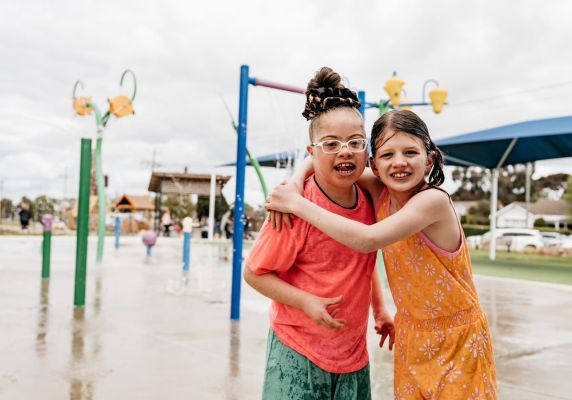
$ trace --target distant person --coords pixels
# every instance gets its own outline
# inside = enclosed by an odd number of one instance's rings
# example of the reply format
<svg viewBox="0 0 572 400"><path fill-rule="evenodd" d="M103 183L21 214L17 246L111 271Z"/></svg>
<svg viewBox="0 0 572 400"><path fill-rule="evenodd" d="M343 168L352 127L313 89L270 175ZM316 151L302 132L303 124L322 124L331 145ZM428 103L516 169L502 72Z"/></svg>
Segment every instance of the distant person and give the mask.
<svg viewBox="0 0 572 400"><path fill-rule="evenodd" d="M171 220L170 212L168 208L166 208L163 214L161 221L163 229L163 233L165 237L170 237L170 230L172 223L172 218Z"/></svg>
<svg viewBox="0 0 572 400"><path fill-rule="evenodd" d="M32 218L32 215L29 204L25 203L21 203L21 208L19 212L19 217L22 231L27 231L28 229L29 223Z"/></svg>
<svg viewBox="0 0 572 400"><path fill-rule="evenodd" d="M233 210L231 209L226 212L223 216L221 220L221 226L224 233L226 239L228 239L232 238L233 234Z"/></svg>
<svg viewBox="0 0 572 400"><path fill-rule="evenodd" d="M216 222L215 220L214 231L214 237L216 238L220 238L221 234L221 222L217 220Z"/></svg>

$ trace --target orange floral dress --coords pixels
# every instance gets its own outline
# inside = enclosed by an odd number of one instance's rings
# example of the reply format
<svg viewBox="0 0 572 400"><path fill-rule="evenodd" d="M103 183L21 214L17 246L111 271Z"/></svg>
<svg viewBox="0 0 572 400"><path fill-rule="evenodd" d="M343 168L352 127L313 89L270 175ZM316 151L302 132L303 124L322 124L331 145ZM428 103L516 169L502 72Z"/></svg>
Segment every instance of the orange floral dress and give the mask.
<svg viewBox="0 0 572 400"><path fill-rule="evenodd" d="M408 238L387 246L382 249L388 281L397 310L395 318L396 337L395 350L394 396L396 400L424 399L485 400L497 399L496 376L492 344L486 317L480 305L473 279L471 262L467 244L463 234L459 248L453 252L448 252L436 246L422 231ZM378 204L377 219L382 220L391 214L389 193L384 189Z"/></svg>

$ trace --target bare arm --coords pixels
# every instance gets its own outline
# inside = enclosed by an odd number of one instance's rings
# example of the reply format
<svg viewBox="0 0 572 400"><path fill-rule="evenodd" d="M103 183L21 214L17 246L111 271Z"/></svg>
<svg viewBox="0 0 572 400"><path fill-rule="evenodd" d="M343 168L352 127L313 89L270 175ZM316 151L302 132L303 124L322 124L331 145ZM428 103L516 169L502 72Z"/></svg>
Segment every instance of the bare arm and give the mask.
<svg viewBox="0 0 572 400"><path fill-rule="evenodd" d="M371 302L375 324L375 330L381 337L379 346L382 347L385 341L389 336L389 341L388 346L390 351L392 350L395 340L395 330L393 320L386 308L382 292L381 284L377 264L374 268L372 275L372 295Z"/></svg>
<svg viewBox="0 0 572 400"><path fill-rule="evenodd" d="M365 168L364 171L358 180L359 186L368 192L374 202L376 202L380 195L384 187L384 186L380 180L373 172L371 168ZM306 157L296 169L291 177L286 181L295 184L301 196L303 194L304 182L314 171L311 157ZM274 229L281 230L282 226L282 220L287 226L291 227L292 225L290 213L273 210L269 210L271 223Z"/></svg>
<svg viewBox="0 0 572 400"><path fill-rule="evenodd" d="M358 185L368 192L374 201L379 197L384 186L380 179L374 174L371 168L366 167L358 180ZM304 182L314 171L311 157L306 157L302 162L299 168L296 169L289 181L294 183L299 187L301 195L303 190Z"/></svg>
<svg viewBox="0 0 572 400"><path fill-rule="evenodd" d="M293 286L279 278L274 272L258 275L254 274L247 266L243 274L246 282L256 290L265 296L280 303L288 305L302 311L318 324L331 329L339 329L345 326L345 320L334 318L338 310L333 310L331 314L328 311L328 307L341 303L344 296L329 299L316 296L302 290Z"/></svg>
<svg viewBox="0 0 572 400"><path fill-rule="evenodd" d="M294 182L299 188L301 193L303 192L304 182L314 171L313 167L312 158L307 156L301 163L299 168L296 168L292 176L288 181Z"/></svg>
<svg viewBox="0 0 572 400"><path fill-rule="evenodd" d="M364 170L364 171L358 180L358 185L368 192L375 203L380 196L384 186L381 181L373 172L371 168L367 167Z"/></svg>
<svg viewBox="0 0 572 400"><path fill-rule="evenodd" d="M313 173L312 157L306 157L295 170L292 176L286 181L295 184L298 189L298 192L301 196L303 193L305 180ZM290 213L283 213L279 211L269 210L269 219L272 227L278 231L282 230L282 224L285 223L288 227L292 227L292 222Z"/></svg>
<svg viewBox="0 0 572 400"><path fill-rule="evenodd" d="M292 213L305 220L319 229L335 240L359 252L368 253L408 237L439 221L450 211L448 200L444 194L435 190L426 190L414 196L405 204L403 208L391 216L372 225L368 225L348 219L328 211L300 196L290 184L285 184L276 188L271 197L271 202L267 204L267 208Z"/></svg>

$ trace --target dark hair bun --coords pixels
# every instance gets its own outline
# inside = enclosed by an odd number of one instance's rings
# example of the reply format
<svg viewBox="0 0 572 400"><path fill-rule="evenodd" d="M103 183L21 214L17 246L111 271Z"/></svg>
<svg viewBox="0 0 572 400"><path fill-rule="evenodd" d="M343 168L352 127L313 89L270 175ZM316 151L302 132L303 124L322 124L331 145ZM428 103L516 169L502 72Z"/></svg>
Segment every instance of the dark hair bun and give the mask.
<svg viewBox="0 0 572 400"><path fill-rule="evenodd" d="M330 88L344 88L340 75L331 68L329 67L322 67L308 83L307 87L306 94L307 95L311 89Z"/></svg>
<svg viewBox="0 0 572 400"><path fill-rule="evenodd" d="M306 102L304 111L302 114L307 120L311 120L323 113L338 107L350 107L358 109L362 106L355 93L345 87L339 74L329 67L322 67L308 83L306 91Z"/></svg>

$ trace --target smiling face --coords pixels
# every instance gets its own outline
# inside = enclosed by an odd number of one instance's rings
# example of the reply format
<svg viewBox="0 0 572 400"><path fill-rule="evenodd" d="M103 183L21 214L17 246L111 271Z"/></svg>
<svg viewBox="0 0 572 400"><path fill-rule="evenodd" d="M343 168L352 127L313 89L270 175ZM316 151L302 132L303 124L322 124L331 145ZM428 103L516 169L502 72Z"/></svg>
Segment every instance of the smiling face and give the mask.
<svg viewBox="0 0 572 400"><path fill-rule="evenodd" d="M353 152L345 145L337 154L326 154L321 146L308 146L307 150L312 155L315 174L319 184L327 192L333 194L333 191L351 189L364 170L367 158L367 151ZM344 107L332 110L321 116L315 125L312 134L312 143L318 143L328 140L338 140L345 143L353 139L365 139L365 135L362 118L356 110Z"/></svg>
<svg viewBox="0 0 572 400"><path fill-rule="evenodd" d="M379 137L376 143L376 148L372 165L374 172L391 192L405 193L412 193L425 183L425 178L429 173L433 164L432 158L428 155L422 140L416 136L402 132L396 132L389 130Z"/></svg>

